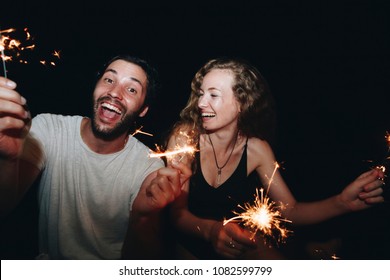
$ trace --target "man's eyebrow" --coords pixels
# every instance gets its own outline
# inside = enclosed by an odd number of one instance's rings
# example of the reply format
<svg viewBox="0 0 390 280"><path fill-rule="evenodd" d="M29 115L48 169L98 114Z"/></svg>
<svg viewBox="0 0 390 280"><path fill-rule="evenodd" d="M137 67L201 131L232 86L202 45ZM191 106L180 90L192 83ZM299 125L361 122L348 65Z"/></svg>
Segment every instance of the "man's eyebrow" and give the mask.
<svg viewBox="0 0 390 280"><path fill-rule="evenodd" d="M111 68L107 68L104 73L111 72L115 74L117 74L117 71ZM143 86L140 80L137 79L133 77L129 77L129 79L138 83L141 85L142 88Z"/></svg>
<svg viewBox="0 0 390 280"><path fill-rule="evenodd" d="M113 69L109 68L107 68L104 72L104 73L109 72L113 72L111 73L117 74L117 71Z"/></svg>

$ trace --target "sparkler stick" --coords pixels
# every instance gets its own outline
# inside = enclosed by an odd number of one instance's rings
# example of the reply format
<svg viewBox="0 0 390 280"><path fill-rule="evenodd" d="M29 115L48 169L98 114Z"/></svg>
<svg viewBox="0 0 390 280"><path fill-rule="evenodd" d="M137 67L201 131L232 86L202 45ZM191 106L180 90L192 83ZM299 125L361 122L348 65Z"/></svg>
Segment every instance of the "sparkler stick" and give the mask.
<svg viewBox="0 0 390 280"><path fill-rule="evenodd" d="M5 57L4 48L5 48L3 44L3 38L1 29L0 31L0 43L1 55L3 67L4 77L7 78L7 72L6 68Z"/></svg>
<svg viewBox="0 0 390 280"><path fill-rule="evenodd" d="M264 195L264 188L256 189L255 199L253 205L247 202L243 206L239 205L237 206L243 210L242 214L234 210L233 213L238 215L224 221L223 225L238 219L240 221L253 232L252 239L259 231L265 236L274 236L275 232L278 236L278 242L283 240L289 235L290 231L283 227L283 223L286 222L291 223L291 221L283 218L281 214L281 207L276 205L267 195ZM275 168L269 180L269 183L267 189L267 193L268 193L276 171L279 167L279 163L275 163Z"/></svg>

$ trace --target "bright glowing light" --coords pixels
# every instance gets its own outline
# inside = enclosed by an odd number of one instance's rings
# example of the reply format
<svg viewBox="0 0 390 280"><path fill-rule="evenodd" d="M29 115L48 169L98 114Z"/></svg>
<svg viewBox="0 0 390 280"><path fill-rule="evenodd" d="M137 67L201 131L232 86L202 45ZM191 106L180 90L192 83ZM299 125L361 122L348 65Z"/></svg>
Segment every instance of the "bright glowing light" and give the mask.
<svg viewBox="0 0 390 280"><path fill-rule="evenodd" d="M166 157L167 161L171 161L175 159L180 162L181 161L182 161L185 156L193 157L194 155L198 150L195 148L196 146L193 139L188 133L181 131L179 131L177 136L176 134L176 145L174 149L162 152L161 153L160 148L157 147L157 152L155 152L149 155L151 157Z"/></svg>
<svg viewBox="0 0 390 280"><path fill-rule="evenodd" d="M253 232L253 238L258 233L265 235L263 236L272 237L278 241L283 241L291 231L284 227L284 223L291 223L291 221L283 218L281 214L281 206L279 206L266 195L264 195L264 189L262 188L256 190L255 199L253 203L248 202L243 205L239 205L237 206L243 210L243 212L232 211L237 215L224 221L224 225L230 222L237 220L243 223L243 225ZM267 191L268 192L279 164L275 162L275 168L269 180Z"/></svg>

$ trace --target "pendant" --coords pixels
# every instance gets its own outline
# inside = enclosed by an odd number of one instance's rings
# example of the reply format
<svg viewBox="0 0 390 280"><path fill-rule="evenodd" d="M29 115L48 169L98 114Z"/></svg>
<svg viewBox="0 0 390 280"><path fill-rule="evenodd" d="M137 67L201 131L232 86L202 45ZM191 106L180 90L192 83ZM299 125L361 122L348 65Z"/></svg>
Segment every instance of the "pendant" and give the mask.
<svg viewBox="0 0 390 280"><path fill-rule="evenodd" d="M221 170L222 169L218 168L217 182L217 186L221 185L220 184L221 178Z"/></svg>

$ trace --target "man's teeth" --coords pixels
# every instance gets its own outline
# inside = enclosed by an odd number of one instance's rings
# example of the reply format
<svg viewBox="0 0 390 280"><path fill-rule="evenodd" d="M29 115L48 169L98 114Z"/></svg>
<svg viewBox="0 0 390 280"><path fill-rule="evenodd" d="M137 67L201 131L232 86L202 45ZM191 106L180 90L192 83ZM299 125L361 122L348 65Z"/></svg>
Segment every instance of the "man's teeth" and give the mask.
<svg viewBox="0 0 390 280"><path fill-rule="evenodd" d="M211 113L202 113L201 116L204 117L215 117L215 114Z"/></svg>
<svg viewBox="0 0 390 280"><path fill-rule="evenodd" d="M121 114L121 110L116 107L112 105L107 103L103 103L102 106L103 107L107 109L111 110L119 114Z"/></svg>

